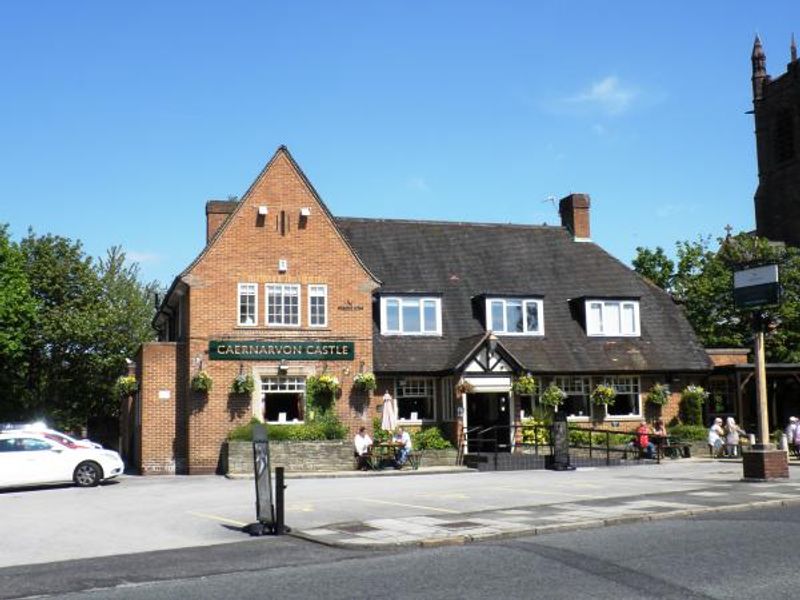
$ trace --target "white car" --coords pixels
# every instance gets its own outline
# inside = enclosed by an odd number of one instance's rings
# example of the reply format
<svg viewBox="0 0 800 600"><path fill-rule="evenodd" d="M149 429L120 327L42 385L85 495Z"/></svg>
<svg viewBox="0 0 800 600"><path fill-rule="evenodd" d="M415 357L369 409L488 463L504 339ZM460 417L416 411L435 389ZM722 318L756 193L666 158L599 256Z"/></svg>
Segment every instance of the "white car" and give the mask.
<svg viewBox="0 0 800 600"><path fill-rule="evenodd" d="M102 445L87 439L78 439L56 430L50 428L42 421L31 423L9 423L0 425L0 433L16 433L20 432L31 433L38 433L43 435L49 439L56 441L71 448L82 447L102 449Z"/></svg>
<svg viewBox="0 0 800 600"><path fill-rule="evenodd" d="M89 487L118 476L124 471L124 464L117 452L103 449L80 447L69 447L40 433L26 432L2 432L0 436L0 487L12 487L67 482L71 481L81 487Z"/></svg>

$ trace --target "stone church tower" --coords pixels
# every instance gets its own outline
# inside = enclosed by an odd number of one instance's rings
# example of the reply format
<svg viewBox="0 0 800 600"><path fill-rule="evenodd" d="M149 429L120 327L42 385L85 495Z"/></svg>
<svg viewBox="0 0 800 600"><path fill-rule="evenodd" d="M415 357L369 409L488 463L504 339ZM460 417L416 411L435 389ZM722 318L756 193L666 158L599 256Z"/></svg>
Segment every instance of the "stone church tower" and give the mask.
<svg viewBox="0 0 800 600"><path fill-rule="evenodd" d="M752 62L752 81L759 184L755 195L756 231L759 236L800 247L800 63L797 58L796 44L793 35L790 50L790 59L786 72L773 79L766 72L766 58L760 38L756 36L751 58Z"/></svg>

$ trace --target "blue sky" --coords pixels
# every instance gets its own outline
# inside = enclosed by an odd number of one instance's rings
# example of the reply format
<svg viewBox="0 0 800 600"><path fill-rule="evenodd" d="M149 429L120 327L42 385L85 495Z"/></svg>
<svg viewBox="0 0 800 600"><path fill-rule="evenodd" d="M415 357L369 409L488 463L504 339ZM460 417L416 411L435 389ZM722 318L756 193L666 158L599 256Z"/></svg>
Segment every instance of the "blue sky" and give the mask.
<svg viewBox="0 0 800 600"><path fill-rule="evenodd" d="M722 233L726 223L738 231L754 228L753 195L757 183L751 107L750 54L755 31L762 36L771 75L785 71L793 27L800 34L800 2L713 2L455 2L3 2L0 6L0 65L3 75L0 115L0 222L7 222L16 238L29 228L82 240L88 253L98 255L119 244L141 265L143 276L166 284L193 259L204 243L205 200L242 194L279 145L286 144L335 215L558 224L557 211L547 199L576 191L592 195L592 239L627 263L640 245L672 249L675 241Z"/></svg>

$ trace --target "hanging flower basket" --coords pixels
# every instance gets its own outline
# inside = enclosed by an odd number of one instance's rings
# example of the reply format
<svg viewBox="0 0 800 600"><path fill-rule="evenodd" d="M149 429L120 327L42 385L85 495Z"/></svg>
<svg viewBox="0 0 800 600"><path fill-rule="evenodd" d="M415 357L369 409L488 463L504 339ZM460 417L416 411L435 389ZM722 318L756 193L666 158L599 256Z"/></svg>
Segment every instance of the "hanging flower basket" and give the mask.
<svg viewBox="0 0 800 600"><path fill-rule="evenodd" d="M135 393L138 389L138 383L135 377L131 375L132 376L120 376L115 383L115 391L118 396L128 396Z"/></svg>
<svg viewBox="0 0 800 600"><path fill-rule="evenodd" d="M196 392L207 393L212 389L213 380L206 370L201 370L191 379L191 389Z"/></svg>
<svg viewBox="0 0 800 600"><path fill-rule="evenodd" d="M369 392L374 391L377 387L377 382L376 378L374 374L370 372L363 372L355 375L354 379L354 383L358 389Z"/></svg>
<svg viewBox="0 0 800 600"><path fill-rule="evenodd" d="M522 395L531 395L535 393L536 389L536 381L534 377L528 373L517 378L513 383L512 388L515 394Z"/></svg>
<svg viewBox="0 0 800 600"><path fill-rule="evenodd" d="M255 388L255 382L252 375L240 373L234 379L231 386L231 392L238 394L251 394Z"/></svg>
<svg viewBox="0 0 800 600"><path fill-rule="evenodd" d="M591 393L591 400L593 405L606 407L613 404L616 396L616 393L613 387L603 384L598 384Z"/></svg>
<svg viewBox="0 0 800 600"><path fill-rule="evenodd" d="M540 403L545 406L554 407L554 408L559 406L563 403L567 396L565 392L556 385L551 383L543 392L540 399Z"/></svg>
<svg viewBox="0 0 800 600"><path fill-rule="evenodd" d="M326 373L321 374L321 375L309 377L307 381L307 388L310 387L316 392L325 394L336 395L340 389L340 385L338 379L335 377Z"/></svg>
<svg viewBox="0 0 800 600"><path fill-rule="evenodd" d="M650 404L661 407L665 405L669 400L670 394L668 387L660 383L656 383L649 391L646 396L646 401Z"/></svg>
<svg viewBox="0 0 800 600"><path fill-rule="evenodd" d="M698 385L689 385L682 391L681 396L682 400L695 403L702 404L709 397L709 393L702 387Z"/></svg>
<svg viewBox="0 0 800 600"><path fill-rule="evenodd" d="M460 396L460 395L472 393L475 387L469 382L463 379L462 379L455 385L455 390L456 394Z"/></svg>

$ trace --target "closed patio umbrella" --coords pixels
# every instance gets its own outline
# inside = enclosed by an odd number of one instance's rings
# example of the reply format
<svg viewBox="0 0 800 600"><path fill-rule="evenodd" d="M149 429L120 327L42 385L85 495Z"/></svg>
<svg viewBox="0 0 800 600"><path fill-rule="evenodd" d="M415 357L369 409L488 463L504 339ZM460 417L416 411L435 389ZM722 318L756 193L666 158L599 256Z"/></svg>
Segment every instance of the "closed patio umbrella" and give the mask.
<svg viewBox="0 0 800 600"><path fill-rule="evenodd" d="M397 413L396 402L388 392L386 392L383 397L384 403L383 402L381 428L387 431L393 431L397 425Z"/></svg>

